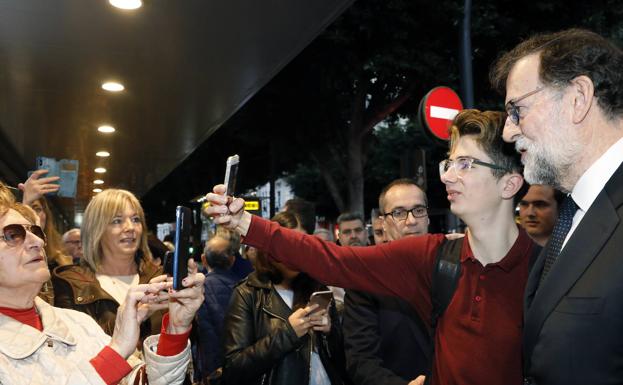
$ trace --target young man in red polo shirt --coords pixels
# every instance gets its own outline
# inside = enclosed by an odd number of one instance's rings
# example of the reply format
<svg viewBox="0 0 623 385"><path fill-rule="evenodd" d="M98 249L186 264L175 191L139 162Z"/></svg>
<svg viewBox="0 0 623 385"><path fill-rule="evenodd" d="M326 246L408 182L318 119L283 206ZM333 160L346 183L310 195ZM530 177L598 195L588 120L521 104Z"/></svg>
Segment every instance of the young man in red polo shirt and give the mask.
<svg viewBox="0 0 623 385"><path fill-rule="evenodd" d="M461 273L455 293L445 312L439 319L434 337L435 353L432 374L432 384L448 384L522 384L521 344L523 295L533 243L525 232L515 223L513 198L523 184L519 160L513 148L502 141L501 135L506 115L502 113L467 110L460 113L453 123L449 159L440 162L440 177L445 185L452 212L459 216L469 227L460 252ZM207 213L214 216L215 221L236 230L245 237L244 242L269 252L276 259L295 269L304 271L320 281L331 285L402 297L413 305L424 320L431 320L431 278L437 250L446 238L443 234L432 234L406 238L377 246L351 248L338 246L276 226L272 223L244 212L242 199L229 200L223 196L224 186L216 186L207 198L212 204Z"/></svg>

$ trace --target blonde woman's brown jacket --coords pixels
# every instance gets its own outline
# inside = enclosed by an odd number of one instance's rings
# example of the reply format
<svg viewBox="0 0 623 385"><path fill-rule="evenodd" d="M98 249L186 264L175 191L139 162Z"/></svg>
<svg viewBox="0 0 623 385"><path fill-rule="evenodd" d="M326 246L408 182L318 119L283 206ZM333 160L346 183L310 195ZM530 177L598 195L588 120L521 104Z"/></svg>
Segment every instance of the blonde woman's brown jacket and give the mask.
<svg viewBox="0 0 623 385"><path fill-rule="evenodd" d="M68 265L58 267L54 270L52 279L54 288L54 305L57 307L73 309L91 315L107 334L112 335L115 323L117 309L120 304L101 287L92 269L84 265ZM147 336L160 333L163 311L155 313L141 325L141 341ZM156 276L163 274L162 268L150 262L141 261L139 269L139 284L147 283Z"/></svg>

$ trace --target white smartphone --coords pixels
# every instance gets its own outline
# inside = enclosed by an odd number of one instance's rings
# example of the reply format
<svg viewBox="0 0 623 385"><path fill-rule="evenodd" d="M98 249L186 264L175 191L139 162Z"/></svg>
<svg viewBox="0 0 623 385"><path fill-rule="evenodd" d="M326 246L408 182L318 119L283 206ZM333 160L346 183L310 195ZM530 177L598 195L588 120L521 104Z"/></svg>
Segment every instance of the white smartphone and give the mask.
<svg viewBox="0 0 623 385"><path fill-rule="evenodd" d="M225 177L224 183L227 189L226 194L228 196L232 196L235 192L237 173L240 160L238 155L233 155L227 158L226 164L226 168Z"/></svg>

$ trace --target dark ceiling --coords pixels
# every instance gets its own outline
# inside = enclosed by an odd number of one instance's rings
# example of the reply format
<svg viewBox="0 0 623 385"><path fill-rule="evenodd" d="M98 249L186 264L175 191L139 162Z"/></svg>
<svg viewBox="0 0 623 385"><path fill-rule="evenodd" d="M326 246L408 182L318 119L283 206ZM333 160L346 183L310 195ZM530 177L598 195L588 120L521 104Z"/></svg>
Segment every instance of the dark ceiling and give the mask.
<svg viewBox="0 0 623 385"><path fill-rule="evenodd" d="M0 0L0 166L0 177L12 185L23 180L39 155L80 160L80 168L77 200L61 200L64 208L81 210L93 194L94 167L107 167L103 187L118 187L130 189L140 197L174 169L351 4L354 0L275 0L269 1L145 0L142 9L125 11L113 7L105 0ZM101 84L108 80L117 80L125 85L125 91L115 94L101 90ZM99 133L96 127L107 123L117 128L115 133L106 135ZM105 159L97 158L94 152L107 149L112 155Z"/></svg>

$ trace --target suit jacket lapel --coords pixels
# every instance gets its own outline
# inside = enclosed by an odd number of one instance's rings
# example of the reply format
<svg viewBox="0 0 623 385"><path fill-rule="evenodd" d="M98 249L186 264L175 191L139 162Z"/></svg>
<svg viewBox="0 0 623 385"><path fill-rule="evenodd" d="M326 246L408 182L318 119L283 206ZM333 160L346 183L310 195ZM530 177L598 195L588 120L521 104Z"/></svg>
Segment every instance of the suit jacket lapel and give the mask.
<svg viewBox="0 0 623 385"><path fill-rule="evenodd" d="M524 340L524 349L526 361L530 360L531 353L545 320L586 269L609 238L619 221L616 211L608 195L605 188L597 198L589 209L565 246L548 276L536 293L534 291L538 282L544 261L544 252L540 257L530 276L525 299L527 306L525 317ZM532 292L527 291L529 286Z"/></svg>

